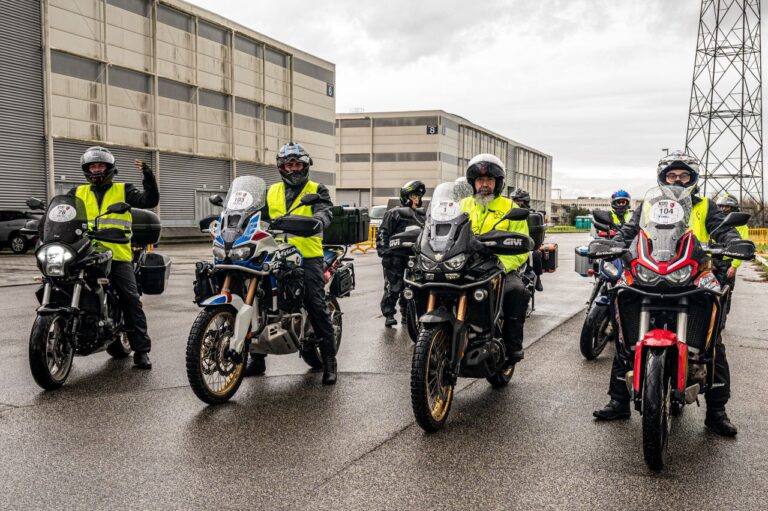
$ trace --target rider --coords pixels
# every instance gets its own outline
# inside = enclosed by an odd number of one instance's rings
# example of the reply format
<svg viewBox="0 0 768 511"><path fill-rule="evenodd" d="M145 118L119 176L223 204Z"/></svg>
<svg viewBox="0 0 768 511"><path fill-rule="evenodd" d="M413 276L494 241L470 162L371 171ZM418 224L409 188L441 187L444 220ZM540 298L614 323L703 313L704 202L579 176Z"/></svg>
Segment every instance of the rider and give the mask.
<svg viewBox="0 0 768 511"><path fill-rule="evenodd" d="M738 430L730 421L725 410L725 406L730 396L730 373L722 338L718 336L715 352L715 386L705 393L707 408L705 424L714 433L724 436L735 436ZM657 172L657 181L660 186L696 187L699 174L699 164L698 159L677 151L659 160ZM610 401L603 409L597 410L592 414L599 420L625 419L630 416L630 395L624 380L630 362L620 359L617 351L613 363L609 388ZM692 209L689 222L689 226L700 243L709 243L710 234L724 219L725 215L719 211L712 200L692 194ZM638 233L642 212L645 206L641 206L634 213L631 220L623 226L620 232L614 239L630 243ZM717 232L716 241L721 243L740 238L733 228Z"/></svg>
<svg viewBox="0 0 768 511"><path fill-rule="evenodd" d="M389 253L389 237L405 231L408 226L424 226L424 213L419 209L426 190L424 183L417 180L406 182L400 189L399 198L403 207L390 209L384 216L377 232L376 246L378 255L382 258L382 263L385 282L384 293L380 304L382 313L385 317L385 327L391 327L398 324L394 317L396 311L395 307L399 300L401 316L405 318L405 300L402 296L404 272L408 261L408 257ZM406 208L412 209L409 213Z"/></svg>
<svg viewBox="0 0 768 511"><path fill-rule="evenodd" d="M152 170L146 162L137 159L134 162L143 175L143 193L133 185L128 183L114 183L113 178L118 172L114 156L108 149L98 146L88 148L80 159L81 168L89 184L81 185L70 190L68 194L83 200L89 222L113 204L119 202L125 202L135 208L147 209L156 207L159 202L159 189ZM148 354L151 348L151 341L147 331L147 322L136 283L131 245L99 242L103 246L110 249L113 255L109 280L117 292L125 321L126 330L131 348L134 352L134 366L140 369L151 369L152 365ZM130 212L119 214L108 214L101 217L99 227L116 227L130 232L132 217Z"/></svg>
<svg viewBox="0 0 768 511"><path fill-rule="evenodd" d="M301 206L293 210L291 214L314 217L320 221L324 230L330 226L332 217L331 209L333 205L327 188L322 184L309 180L308 176L312 160L306 150L298 143L288 142L278 152L276 158L277 165L282 182L275 183L268 189L264 220L275 219L285 215L287 211L297 205L303 195L314 193L320 195L320 200L310 206ZM303 258L304 280L304 305L314 332L320 347L324 369L322 384L333 385L337 382L337 367L334 329L326 301L322 240L321 235L311 237L291 237L287 240L299 250Z"/></svg>
<svg viewBox="0 0 768 511"><path fill-rule="evenodd" d="M631 197L629 193L621 189L612 194L611 199L611 206L613 221L614 224L620 227L629 221L632 217L633 212L630 208L630 203Z"/></svg>
<svg viewBox="0 0 768 511"><path fill-rule="evenodd" d="M717 267L720 272L719 279L724 279L729 285L732 291L734 289L737 270L742 264L741 260L735 260L725 259L721 261L714 261ZM729 194L725 194L717 199L716 205L721 212L726 215L732 212L736 212L740 211L739 203L736 198ZM742 239L749 240L749 230L747 225L735 227Z"/></svg>
<svg viewBox="0 0 768 511"><path fill-rule="evenodd" d="M532 253L532 264L533 270L536 276L536 280L535 287L536 291L543 292L543 285L541 279L543 272L542 252L538 248L540 247L534 247L535 249ZM517 188L510 197L515 204L519 207L533 211L530 204L530 193L521 188Z"/></svg>
<svg viewBox="0 0 768 511"><path fill-rule="evenodd" d="M478 154L469 161L466 176L469 185L474 192L474 196L463 199L461 203L462 212L468 213L474 234L483 234L493 229L495 224L514 206L513 200L500 196L504 185L505 171L504 165L500 159L490 154ZM503 306L504 312L504 321L502 333L507 353L507 365L513 365L524 358L523 343L524 323L530 295L522 280L521 269L529 259L529 253L519 255L498 257L506 272ZM499 223L496 229L525 234L529 233L527 220L514 221L507 220Z"/></svg>

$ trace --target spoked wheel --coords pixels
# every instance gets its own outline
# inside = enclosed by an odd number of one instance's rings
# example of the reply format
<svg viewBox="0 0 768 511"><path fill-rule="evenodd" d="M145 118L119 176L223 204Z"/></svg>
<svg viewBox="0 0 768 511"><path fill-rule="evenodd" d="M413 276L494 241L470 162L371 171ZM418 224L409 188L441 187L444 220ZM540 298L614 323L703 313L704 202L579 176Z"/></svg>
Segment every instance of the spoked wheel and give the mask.
<svg viewBox="0 0 768 511"><path fill-rule="evenodd" d="M501 388L507 386L511 380L514 373L515 366L514 364L501 370L496 374L492 376L487 378L487 380L493 388Z"/></svg>
<svg viewBox="0 0 768 511"><path fill-rule="evenodd" d="M108 346L106 352L114 358L119 359L125 358L129 356L131 352L131 349L127 333L125 332L120 332L117 336L115 340Z"/></svg>
<svg viewBox="0 0 768 511"><path fill-rule="evenodd" d="M65 337L66 323L66 317L59 315L47 315L43 316L37 316L30 335L29 352L30 369L35 380L41 387L47 390L53 390L61 387L65 382L71 370L74 353L72 346Z"/></svg>
<svg viewBox="0 0 768 511"><path fill-rule="evenodd" d="M407 329L408 334L411 340L415 343L418 341L419 329L418 314L416 310L416 305L413 300L409 300L407 303L405 316L406 315L405 321Z"/></svg>
<svg viewBox="0 0 768 511"><path fill-rule="evenodd" d="M228 401L237 391L243 379L248 355L247 348L237 357L233 357L229 348L235 322L235 309L229 305L203 309L199 314L191 329L187 344L186 359L187 374L190 385L198 398L209 404L218 404Z"/></svg>
<svg viewBox="0 0 768 511"><path fill-rule="evenodd" d="M425 432L434 432L440 430L445 424L452 402L454 390L454 385L450 380L449 370L450 336L446 327L440 326L434 329L421 329L414 351L412 360L411 383L411 397L414 414L417 422Z"/></svg>
<svg viewBox="0 0 768 511"><path fill-rule="evenodd" d="M580 350L583 356L589 360L594 360L600 355L611 338L612 334L612 328L608 306L593 305L593 306L586 318L581 331L580 340Z"/></svg>
<svg viewBox="0 0 768 511"><path fill-rule="evenodd" d="M667 446L670 429L671 387L671 379L666 366L666 356L663 350L650 351L647 357L642 402L643 448L645 462L651 470L660 470L664 465Z"/></svg>
<svg viewBox="0 0 768 511"><path fill-rule="evenodd" d="M331 317L334 333L336 353L338 353L340 346L343 328L342 313L337 299L335 297L330 299L327 303ZM301 350L301 357L308 365L314 369L322 369L323 366L319 343L315 342L304 346Z"/></svg>

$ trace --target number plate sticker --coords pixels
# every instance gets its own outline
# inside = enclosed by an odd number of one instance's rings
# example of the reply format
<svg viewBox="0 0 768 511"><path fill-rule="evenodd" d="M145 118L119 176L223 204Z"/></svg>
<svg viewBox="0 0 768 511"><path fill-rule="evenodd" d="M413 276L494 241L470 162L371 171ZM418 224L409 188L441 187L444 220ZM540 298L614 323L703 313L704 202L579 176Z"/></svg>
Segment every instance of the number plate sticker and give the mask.
<svg viewBox="0 0 768 511"><path fill-rule="evenodd" d="M68 222L73 220L76 218L77 214L76 208L70 205L66 204L60 204L50 209L48 213L48 220L59 223Z"/></svg>
<svg viewBox="0 0 768 511"><path fill-rule="evenodd" d="M253 204L254 200L252 195L248 191L241 190L233 193L229 200L227 204L227 209L234 210L244 210L249 208Z"/></svg>
<svg viewBox="0 0 768 511"><path fill-rule="evenodd" d="M682 221L685 215L683 206L677 202L672 200L660 200L651 206L650 215L650 220L657 224L668 225L677 223Z"/></svg>

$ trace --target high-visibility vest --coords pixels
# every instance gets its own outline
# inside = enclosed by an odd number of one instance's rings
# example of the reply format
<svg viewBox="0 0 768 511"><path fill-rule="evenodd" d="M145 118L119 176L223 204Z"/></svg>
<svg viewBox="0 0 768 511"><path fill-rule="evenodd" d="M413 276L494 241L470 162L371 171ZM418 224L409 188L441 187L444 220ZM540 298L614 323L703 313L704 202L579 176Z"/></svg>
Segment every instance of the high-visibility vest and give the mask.
<svg viewBox="0 0 768 511"><path fill-rule="evenodd" d="M126 202L125 183L113 183L104 194L100 208L95 194L91 189L91 185L80 185L76 190L76 197L83 201L85 205L89 228L93 229L95 225L95 218L106 211L110 205L120 202ZM110 213L98 218L98 229L109 228L116 228L125 231L129 238L131 234L132 215L130 211L123 213ZM132 261L132 252L130 243L121 244L98 241L100 245L111 250L115 261Z"/></svg>
<svg viewBox="0 0 768 511"><path fill-rule="evenodd" d="M736 227L736 229L740 235L743 240L749 240L749 229L747 225L746 225ZM740 267L743 261L737 259L732 261L732 266L736 268Z"/></svg>
<svg viewBox="0 0 768 511"><path fill-rule="evenodd" d="M709 241L710 236L706 226L706 220L708 212L709 200L704 198L692 206L691 212L688 225L691 230L700 243L707 244ZM647 225L649 218L651 205L646 201L643 205L643 214Z"/></svg>
<svg viewBox="0 0 768 511"><path fill-rule="evenodd" d="M477 235L491 231L496 223L511 209L515 206L511 199L498 196L485 208L478 204L474 197L468 197L462 200L460 206L462 211L468 214L472 227L473 233ZM503 255L497 256L504 266L507 272L515 270L528 261L528 253L516 255ZM504 220L495 227L496 230L502 230L529 235L527 220L512 221Z"/></svg>
<svg viewBox="0 0 768 511"><path fill-rule="evenodd" d="M306 258L323 257L322 240L322 235L307 237L297 237L299 236L288 237L287 241L298 249L302 256ZM282 181L271 186L268 191L267 198L267 202L270 218L275 219L286 215L287 210L285 200L285 186ZM307 194L317 193L319 184L308 180L301 192L297 195L291 208L299 204L301 197ZM292 215L312 216L312 207L308 205L301 205L292 211Z"/></svg>
<svg viewBox="0 0 768 511"><path fill-rule="evenodd" d="M625 212L623 222L616 213L612 211L612 215L613 223L618 226L622 226L626 223L627 223L631 220L633 212L630 210Z"/></svg>

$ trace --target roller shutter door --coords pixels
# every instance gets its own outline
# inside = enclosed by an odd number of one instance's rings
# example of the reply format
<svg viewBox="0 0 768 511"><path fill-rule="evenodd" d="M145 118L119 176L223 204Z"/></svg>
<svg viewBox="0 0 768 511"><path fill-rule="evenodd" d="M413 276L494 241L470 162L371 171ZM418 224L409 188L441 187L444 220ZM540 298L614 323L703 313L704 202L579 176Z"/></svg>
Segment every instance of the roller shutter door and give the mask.
<svg viewBox="0 0 768 511"><path fill-rule="evenodd" d="M0 129L0 208L26 208L25 200L32 195L41 199L46 197L47 167L45 139L43 68L40 1L26 1L4 6L2 28L0 32Z"/></svg>
<svg viewBox="0 0 768 511"><path fill-rule="evenodd" d="M65 193L73 187L86 182L80 167L80 157L90 147L97 145L108 148L114 154L118 172L116 181L130 183L141 189L142 175L133 163L135 159L143 160L152 165L152 152L139 149L116 147L103 144L64 140L54 140L54 149L55 188L57 193Z"/></svg>
<svg viewBox="0 0 768 511"><path fill-rule="evenodd" d="M236 165L236 171L238 176L249 175L260 177L269 185L278 182L280 179L277 167L273 166L267 166L245 161L238 161Z"/></svg>
<svg viewBox="0 0 768 511"><path fill-rule="evenodd" d="M160 153L160 173L161 177L160 192L161 197L160 202L163 224L171 226L194 226L198 220L206 214L205 208L201 209L201 205L205 205L204 199L208 196L217 193L225 197L230 181L230 162L226 160L220 160L194 156L181 155L168 153Z"/></svg>

